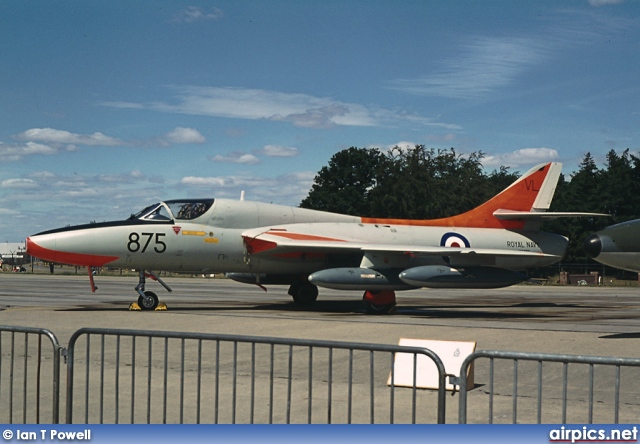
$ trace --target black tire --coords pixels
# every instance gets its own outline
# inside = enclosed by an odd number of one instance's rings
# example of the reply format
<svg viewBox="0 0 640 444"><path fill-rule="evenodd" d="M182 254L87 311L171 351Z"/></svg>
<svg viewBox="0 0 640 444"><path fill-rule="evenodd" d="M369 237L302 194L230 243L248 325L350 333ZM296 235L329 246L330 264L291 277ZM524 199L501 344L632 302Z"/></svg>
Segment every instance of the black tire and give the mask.
<svg viewBox="0 0 640 444"><path fill-rule="evenodd" d="M295 284L291 285L288 293L292 296L295 303L299 306L304 307L308 307L313 305L317 299L318 295L318 287L308 282L304 283Z"/></svg>
<svg viewBox="0 0 640 444"><path fill-rule="evenodd" d="M365 308L367 314L378 315L390 315L396 312L396 303L383 305L378 305L363 301Z"/></svg>
<svg viewBox="0 0 640 444"><path fill-rule="evenodd" d="M156 294L150 291L144 291L145 297L139 296L138 300L138 304L142 310L155 310L159 304L159 300Z"/></svg>

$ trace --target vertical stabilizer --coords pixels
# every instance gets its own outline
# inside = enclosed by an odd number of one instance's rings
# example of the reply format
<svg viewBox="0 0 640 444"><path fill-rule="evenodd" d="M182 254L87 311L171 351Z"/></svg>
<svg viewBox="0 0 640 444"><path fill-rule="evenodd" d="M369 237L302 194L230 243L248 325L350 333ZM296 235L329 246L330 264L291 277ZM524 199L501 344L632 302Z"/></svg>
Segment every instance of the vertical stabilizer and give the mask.
<svg viewBox="0 0 640 444"><path fill-rule="evenodd" d="M553 198L559 177L561 173L562 164L557 162L550 163L550 166L547 175L542 184L542 186L530 211L545 211L549 209Z"/></svg>
<svg viewBox="0 0 640 444"><path fill-rule="evenodd" d="M493 213L502 211L511 212L543 212L549 209L561 170L561 163L551 162L536 166L528 171L503 191L479 206L467 212L451 217L429 220L384 219L372 218L362 218L362 223L391 224L422 226L440 226L486 228L524 229L526 223L525 219L506 218L497 218ZM526 228L538 228L530 222Z"/></svg>

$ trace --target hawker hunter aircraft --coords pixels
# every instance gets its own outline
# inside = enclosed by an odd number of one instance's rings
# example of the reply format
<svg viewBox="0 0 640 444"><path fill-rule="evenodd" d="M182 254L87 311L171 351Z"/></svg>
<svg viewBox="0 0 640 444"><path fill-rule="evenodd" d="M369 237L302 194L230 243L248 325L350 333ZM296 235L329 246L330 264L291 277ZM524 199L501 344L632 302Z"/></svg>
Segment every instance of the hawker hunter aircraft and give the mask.
<svg viewBox="0 0 640 444"><path fill-rule="evenodd" d="M27 239L27 254L48 261L88 267L93 290L92 267L125 267L139 270L138 303L142 309L150 310L158 307L158 296L145 288L146 277L153 277L170 290L151 270L187 273L225 273L231 279L260 286L271 285L289 285L289 293L298 305L311 306L318 296L318 286L335 289L364 291L363 300L369 312L386 313L395 309L395 291L422 288L495 288L509 286L528 279L519 270L553 264L564 256L568 241L564 236L542 232L539 228L542 221L559 217L583 216L587 213L547 213L560 173L561 163L548 163L536 166L495 197L476 208L456 216L431 220L414 220L367 218L240 200L213 199L171 200L151 205L126 220L66 227L36 234Z"/></svg>
<svg viewBox="0 0 640 444"><path fill-rule="evenodd" d="M631 271L640 272L640 219L629 221L610 226L590 236L584 241L583 246L588 255L595 260L601 263L609 266Z"/></svg>

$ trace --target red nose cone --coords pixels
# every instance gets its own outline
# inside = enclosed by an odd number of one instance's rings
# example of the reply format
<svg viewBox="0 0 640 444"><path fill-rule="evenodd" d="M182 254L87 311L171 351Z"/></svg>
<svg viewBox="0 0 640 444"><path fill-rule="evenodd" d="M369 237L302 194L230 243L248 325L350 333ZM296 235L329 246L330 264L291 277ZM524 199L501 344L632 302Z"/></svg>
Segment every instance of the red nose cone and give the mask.
<svg viewBox="0 0 640 444"><path fill-rule="evenodd" d="M60 251L46 248L38 244L29 237L26 239L27 249L27 254L46 261L72 265L100 267L118 259L118 256L107 256L79 253Z"/></svg>

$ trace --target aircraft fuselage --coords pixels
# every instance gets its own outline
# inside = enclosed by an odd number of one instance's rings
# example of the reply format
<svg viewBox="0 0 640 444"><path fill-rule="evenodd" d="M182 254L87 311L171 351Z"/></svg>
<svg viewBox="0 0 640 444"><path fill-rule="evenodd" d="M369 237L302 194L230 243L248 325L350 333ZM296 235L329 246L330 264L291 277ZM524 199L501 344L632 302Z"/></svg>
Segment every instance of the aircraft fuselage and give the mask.
<svg viewBox="0 0 640 444"><path fill-rule="evenodd" d="M348 290L364 290L363 301L368 312L389 313L395 309L395 291L419 288L500 288L528 279L519 270L553 264L563 258L569 241L563 236L540 231L540 224L545 220L586 214L547 212L560 174L561 164L551 162L533 167L508 187L486 202L464 213L439 219L413 220L360 217L264 203L219 199L170 200L151 205L126 220L68 227L39 233L27 239L27 253L47 261L90 267L119 267L139 270L138 304L147 311L156 308L159 302L155 293L145 290L145 278L150 275L170 290L153 271L164 271L199 274L222 273L237 281L260 285L290 285L288 292L299 306L310 306L318 296L318 286Z"/></svg>
<svg viewBox="0 0 640 444"><path fill-rule="evenodd" d="M446 259L440 256L388 255L372 252L365 255L379 268L405 268L424 265L487 266L516 270L547 265L557 261L564 253L567 243L563 236L537 231L520 231L474 228L423 227L361 223L360 218L296 208L240 201L226 201L218 198L206 213L193 220L172 218L165 220L138 218L121 221L89 224L52 230L32 236L27 240L30 254L50 261L96 267L138 268L187 273L283 273L283 265L287 274L307 274L329 267L335 267L337 263L354 266L359 266L363 256L350 253L327 253L301 252L296 254L253 257L245 244L243 234L248 228L263 227L264 231L285 230L294 227L298 235L339 238L387 245L454 246L497 250L495 256L475 256L471 253ZM521 256L510 254L519 252L540 253L536 255Z"/></svg>
<svg viewBox="0 0 640 444"><path fill-rule="evenodd" d="M640 218L610 226L586 238L583 244L585 250L590 257L599 262L606 265L630 271L640 272Z"/></svg>

